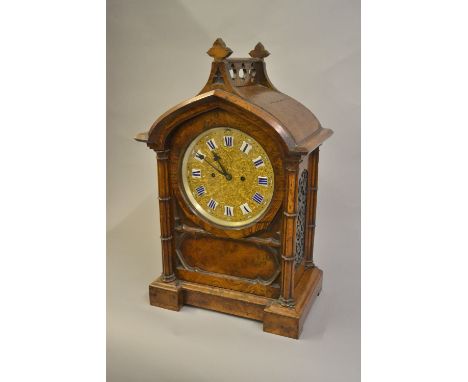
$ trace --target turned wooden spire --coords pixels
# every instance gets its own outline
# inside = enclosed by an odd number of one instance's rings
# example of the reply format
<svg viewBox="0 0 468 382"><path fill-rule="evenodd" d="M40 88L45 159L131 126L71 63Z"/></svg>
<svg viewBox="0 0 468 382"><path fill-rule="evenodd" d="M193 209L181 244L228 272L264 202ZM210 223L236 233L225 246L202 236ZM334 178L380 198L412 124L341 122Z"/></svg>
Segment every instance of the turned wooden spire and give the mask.
<svg viewBox="0 0 468 382"><path fill-rule="evenodd" d="M220 38L217 38L213 44L213 45L207 52L208 55L214 58L215 61L220 61L226 58L232 54L233 52L230 48L226 46L225 42Z"/></svg>

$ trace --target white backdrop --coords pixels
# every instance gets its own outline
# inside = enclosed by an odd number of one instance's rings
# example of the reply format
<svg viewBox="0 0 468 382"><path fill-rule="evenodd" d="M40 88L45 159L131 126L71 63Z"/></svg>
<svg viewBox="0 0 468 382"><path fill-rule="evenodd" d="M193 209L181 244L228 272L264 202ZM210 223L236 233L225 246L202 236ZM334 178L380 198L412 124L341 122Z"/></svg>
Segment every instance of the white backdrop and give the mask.
<svg viewBox="0 0 468 382"><path fill-rule="evenodd" d="M358 381L360 376L360 1L333 0L323 1L142 1L108 0L107 47L107 204L108 246L107 257L108 381L264 381ZM298 100L313 111L324 126L336 132L321 148L317 230L315 257L317 265L324 270L324 286L306 321L300 341L263 333L261 324L253 321L188 307L177 313L148 306L147 285L161 273L158 211L156 197L155 153L131 139L136 133L147 130L158 116L177 103L194 95L202 88L209 74L211 58L205 53L218 36L234 51L232 57L245 57L259 40L271 54L266 60L269 77L278 89Z"/></svg>

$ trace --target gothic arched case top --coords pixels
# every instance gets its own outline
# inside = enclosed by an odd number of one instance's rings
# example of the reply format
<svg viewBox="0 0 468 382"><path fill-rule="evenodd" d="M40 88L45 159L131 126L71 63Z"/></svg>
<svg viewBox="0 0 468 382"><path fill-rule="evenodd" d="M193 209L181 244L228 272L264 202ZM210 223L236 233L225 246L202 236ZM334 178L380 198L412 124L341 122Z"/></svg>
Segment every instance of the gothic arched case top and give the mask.
<svg viewBox="0 0 468 382"><path fill-rule="evenodd" d="M147 132L140 134L135 138L157 152L158 181L163 269L163 274L150 285L150 301L152 305L178 311L184 303L263 321L265 331L291 337L298 338L305 317L322 284L322 272L313 263L319 147L333 132L322 127L315 116L303 105L277 90L268 79L264 60L269 54L260 42L250 53L250 58L228 58L233 52L218 38L207 52L213 59L209 80L198 95L177 105L158 118Z"/></svg>

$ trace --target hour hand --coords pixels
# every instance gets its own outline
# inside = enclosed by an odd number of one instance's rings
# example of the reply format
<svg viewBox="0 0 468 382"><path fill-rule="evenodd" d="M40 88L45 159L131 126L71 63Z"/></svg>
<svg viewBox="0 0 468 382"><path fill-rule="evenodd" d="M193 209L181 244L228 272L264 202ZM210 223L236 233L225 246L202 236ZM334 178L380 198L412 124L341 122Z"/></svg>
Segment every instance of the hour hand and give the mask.
<svg viewBox="0 0 468 382"><path fill-rule="evenodd" d="M225 176L225 173L221 171L218 167L214 166L211 162L207 160L205 155L197 153L195 155L200 159L205 161L205 163L206 163L219 173L224 176Z"/></svg>
<svg viewBox="0 0 468 382"><path fill-rule="evenodd" d="M227 172L220 160L221 159L219 155L215 153L213 153L213 157L214 161L216 161L219 165L220 166L222 171L226 174L227 174Z"/></svg>

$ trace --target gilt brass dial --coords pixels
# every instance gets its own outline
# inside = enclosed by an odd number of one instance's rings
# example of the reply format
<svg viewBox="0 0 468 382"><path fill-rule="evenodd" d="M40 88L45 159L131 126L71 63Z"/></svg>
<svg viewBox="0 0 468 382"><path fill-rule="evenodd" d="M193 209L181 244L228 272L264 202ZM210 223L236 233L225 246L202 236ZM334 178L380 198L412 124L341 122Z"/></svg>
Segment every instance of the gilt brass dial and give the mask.
<svg viewBox="0 0 468 382"><path fill-rule="evenodd" d="M247 225L259 219L266 211L272 199L274 187L274 171L269 158L262 146L251 136L235 128L223 127L210 129L197 136L188 147L183 157L181 173L185 195L196 211L209 221L225 227L235 228Z"/></svg>

